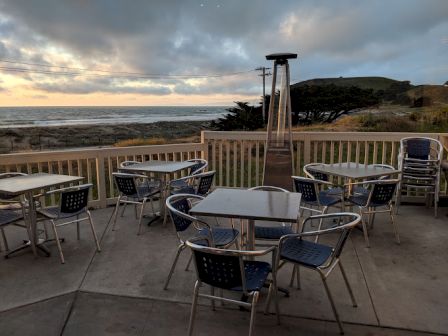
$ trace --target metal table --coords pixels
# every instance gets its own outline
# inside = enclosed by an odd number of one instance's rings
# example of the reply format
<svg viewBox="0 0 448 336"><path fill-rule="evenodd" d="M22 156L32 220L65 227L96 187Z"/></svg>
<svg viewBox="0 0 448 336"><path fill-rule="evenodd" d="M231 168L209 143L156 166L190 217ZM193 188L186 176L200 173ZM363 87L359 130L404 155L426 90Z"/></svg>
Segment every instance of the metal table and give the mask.
<svg viewBox="0 0 448 336"><path fill-rule="evenodd" d="M312 167L313 171L315 171L330 175L341 177L348 180L349 185L354 180L360 180L373 178L388 175L396 174L400 173L400 170L394 169L389 169L384 167L380 167L372 165L368 165L351 162L341 163L328 164L316 165ZM350 194L350 187L349 192Z"/></svg>
<svg viewBox="0 0 448 336"><path fill-rule="evenodd" d="M173 161L164 161L154 160L152 161L147 161L140 163L120 168L121 171L131 172L143 174L153 173L158 175L162 182L162 190L160 202L160 212L163 212L164 216L163 224L165 225L167 218L164 203L167 196L168 189L167 187L173 173L175 173L191 167L195 165L195 162L181 161L177 162ZM148 225L157 219L162 215L160 214L153 219L148 223Z"/></svg>
<svg viewBox="0 0 448 336"><path fill-rule="evenodd" d="M259 220L296 223L299 218L299 208L302 194L293 192L287 193L268 191L219 188L215 190L199 203L192 207L190 213L194 215L246 219L248 220L248 239L247 248L252 251L255 246L255 238L254 221Z"/></svg>
<svg viewBox="0 0 448 336"><path fill-rule="evenodd" d="M33 197L33 192L36 191L58 185L79 181L83 179L84 177L53 174L39 173L22 176L18 176L0 180L0 192L16 196L25 195L28 201L28 229L30 241L28 241L22 246L12 251L7 255L31 246L33 252L37 257L37 249L43 251L46 255L50 254L48 249L44 246L45 240L38 238L37 230L36 207Z"/></svg>

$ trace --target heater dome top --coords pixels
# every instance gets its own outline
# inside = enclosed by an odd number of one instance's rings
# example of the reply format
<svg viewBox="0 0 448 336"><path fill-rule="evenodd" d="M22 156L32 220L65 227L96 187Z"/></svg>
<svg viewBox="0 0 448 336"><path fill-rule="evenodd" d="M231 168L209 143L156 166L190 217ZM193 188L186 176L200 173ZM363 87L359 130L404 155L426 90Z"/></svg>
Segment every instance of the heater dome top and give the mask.
<svg viewBox="0 0 448 336"><path fill-rule="evenodd" d="M276 53L272 54L266 55L266 59L269 60L280 60L293 59L297 58L297 54L295 53Z"/></svg>

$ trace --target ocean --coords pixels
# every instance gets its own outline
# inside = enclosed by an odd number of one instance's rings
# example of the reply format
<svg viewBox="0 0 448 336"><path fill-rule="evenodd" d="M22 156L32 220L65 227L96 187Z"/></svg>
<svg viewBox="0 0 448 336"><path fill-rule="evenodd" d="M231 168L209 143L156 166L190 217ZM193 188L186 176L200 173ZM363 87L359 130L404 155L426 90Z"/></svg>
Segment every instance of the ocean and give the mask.
<svg viewBox="0 0 448 336"><path fill-rule="evenodd" d="M0 128L30 127L43 126L93 125L108 124L139 123L153 123L159 121L183 121L206 120L214 120L226 114L226 107L194 106L186 107L174 106L126 107L110 107L105 107L0 107Z"/></svg>

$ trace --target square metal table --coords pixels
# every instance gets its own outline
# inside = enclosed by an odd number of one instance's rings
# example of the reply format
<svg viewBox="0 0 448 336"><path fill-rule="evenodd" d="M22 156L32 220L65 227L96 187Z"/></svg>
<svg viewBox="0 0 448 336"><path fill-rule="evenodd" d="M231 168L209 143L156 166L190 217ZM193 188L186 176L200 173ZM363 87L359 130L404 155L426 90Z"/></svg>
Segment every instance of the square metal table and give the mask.
<svg viewBox="0 0 448 336"><path fill-rule="evenodd" d="M293 192L288 193L271 191L233 189L219 188L215 190L199 203L192 207L190 213L194 215L246 219L248 220L248 249L253 251L255 242L254 229L254 221L259 220L296 223L299 218L299 208L302 194Z"/></svg>
<svg viewBox="0 0 448 336"><path fill-rule="evenodd" d="M163 225L166 225L167 215L165 209L164 203L167 196L167 187L170 180L172 174L189 168L195 165L195 162L181 161L168 161L152 160L120 168L121 171L133 172L142 174L154 173L161 177L160 178L162 182L162 196L160 200L160 212L164 213ZM152 219L148 224L149 225L160 217L160 213L159 215Z"/></svg>
<svg viewBox="0 0 448 336"><path fill-rule="evenodd" d="M312 166L312 170L326 174L346 178L350 180L364 179L400 173L400 170L394 170L382 167L372 165L368 165L351 162L347 162L345 163L324 164Z"/></svg>
<svg viewBox="0 0 448 336"><path fill-rule="evenodd" d="M84 177L53 174L41 173L37 173L23 176L17 176L0 180L0 192L16 196L25 195L28 201L28 225L30 236L30 242L26 243L25 246L30 246L36 256L37 254L37 248L39 248L49 255L49 251L42 244L46 241L39 241L37 231L36 208L33 198L33 192L39 190L63 184L80 181L85 178ZM24 249L22 247L18 249ZM13 250L10 254L14 252Z"/></svg>

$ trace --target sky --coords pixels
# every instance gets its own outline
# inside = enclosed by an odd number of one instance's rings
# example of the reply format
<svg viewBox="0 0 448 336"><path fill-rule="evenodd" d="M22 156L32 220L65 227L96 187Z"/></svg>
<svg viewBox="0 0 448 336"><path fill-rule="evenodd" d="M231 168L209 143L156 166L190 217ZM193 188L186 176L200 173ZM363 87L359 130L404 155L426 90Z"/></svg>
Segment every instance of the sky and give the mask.
<svg viewBox="0 0 448 336"><path fill-rule="evenodd" d="M279 1L257 0L120 0L0 0L0 106L98 106L213 105L230 105L235 101L258 102L262 93L262 80L255 68L273 66L264 57L268 54L278 52L298 52L298 59L290 61L292 82L322 77L381 76L401 80L410 80L412 84L442 84L448 81L448 0L285 0ZM267 76L268 91L271 84Z"/></svg>

